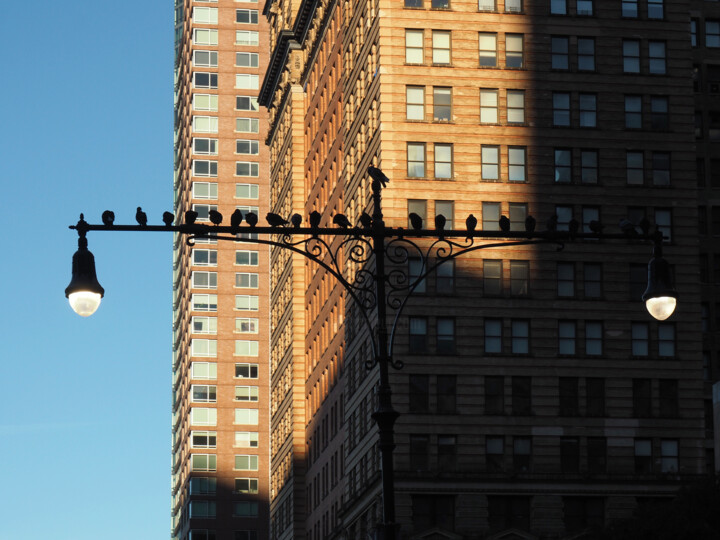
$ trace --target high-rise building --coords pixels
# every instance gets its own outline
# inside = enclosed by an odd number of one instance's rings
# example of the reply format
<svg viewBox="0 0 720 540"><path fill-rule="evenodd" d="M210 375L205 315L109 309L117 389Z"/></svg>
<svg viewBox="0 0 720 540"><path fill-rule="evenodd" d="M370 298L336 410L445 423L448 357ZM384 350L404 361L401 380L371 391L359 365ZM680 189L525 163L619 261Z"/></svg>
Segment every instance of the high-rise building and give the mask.
<svg viewBox="0 0 720 540"><path fill-rule="evenodd" d="M269 253L268 248L247 242L223 242L211 238L197 238L190 244L179 234L174 241L174 290L172 474L172 538L179 540L255 540L268 537L269 429ZM265 215L269 191L267 147L262 139L267 130L266 114L258 107L257 94L268 60L266 19L260 15L257 0L175 0L175 148L174 205L177 223L188 222L187 212L195 212L197 222L211 222L219 211L228 225L232 213Z"/></svg>
<svg viewBox="0 0 720 540"><path fill-rule="evenodd" d="M585 529L630 516L640 506L672 496L683 482L707 471L711 458L709 383L717 371L718 195L716 71L720 4L695 0L397 0L281 0L264 6L269 21L271 53L259 100L269 112L270 206L278 214L321 212L326 225L340 211L356 224L362 211L372 213L367 166L380 167L391 180L383 195L385 220L390 226L406 226L411 211L430 222L441 213L458 229L472 212L486 230L497 230L500 216L509 217L511 229L522 230L527 215L566 230L574 219L584 231L597 221L609 232L625 219L639 232L648 222L666 235L664 253L673 265L680 301L676 315L662 323L649 318L641 301L651 247L633 240L574 242L558 252L548 246L500 247L462 257L425 280L400 320L394 355L406 367L391 374L394 404L401 415L396 425L395 476L398 520L405 538L485 538L514 529L519 537L575 537ZM364 368L371 352L358 309L330 275L296 254L273 248L271 255L271 475L269 491L272 538L367 538L378 522L381 503L375 411L377 372ZM404 267L411 276L418 268L412 257Z"/></svg>

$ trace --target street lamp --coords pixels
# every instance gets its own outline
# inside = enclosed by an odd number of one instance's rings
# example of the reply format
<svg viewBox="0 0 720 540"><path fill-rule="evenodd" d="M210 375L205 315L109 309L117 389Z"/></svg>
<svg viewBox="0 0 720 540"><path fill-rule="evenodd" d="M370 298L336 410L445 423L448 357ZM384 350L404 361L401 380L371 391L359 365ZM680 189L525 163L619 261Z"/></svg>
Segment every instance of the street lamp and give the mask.
<svg viewBox="0 0 720 540"><path fill-rule="evenodd" d="M601 232L578 233L579 224L574 220L569 231L556 231L556 222L551 221L546 231L535 231L535 219L528 217L524 231L512 231L507 217L500 217L500 230L487 231L476 230L477 220L471 214L466 221L466 230L444 230L445 218L437 215L434 229L424 228L420 216L410 214L411 229L387 227L383 221L381 191L388 179L378 168L369 167L368 172L372 179L373 215L362 214L359 225L353 227L345 215L339 214L333 217L334 227L319 227L323 216L315 211L309 215L309 227L301 227L303 217L296 213L288 221L274 214L267 214L268 227L257 225L259 217L252 212L244 216L237 209L231 217L231 226L221 226L223 216L214 210L209 217L213 225L195 223L196 213L186 212L185 224L173 225L174 216L166 212L163 218L165 226L150 226L138 207L138 225L115 225L103 216L103 225L90 225L82 219L70 228L78 230L80 248L73 258L73 279L66 292L75 310L85 317L95 311L103 292L95 275L93 257L87 249L86 231L156 231L179 232L192 245L195 237L270 245L302 255L332 274L354 302L371 339L372 359L366 362L366 368L379 368L378 408L372 415L378 426L378 446L381 456L381 470L383 518L377 535L384 540L395 540L399 534L395 517L393 452L394 448L394 424L399 415L392 405L388 368L402 369L403 363L393 359L393 346L400 316L414 290L440 266L467 253L492 248L550 243L562 247L566 241L578 239L655 240L654 256L649 265L649 284L643 297L651 315L662 321L673 313L677 296L672 286L669 265L661 256L662 233L638 236L634 230L619 234L605 234ZM346 278L345 259L352 261L359 270L350 279ZM409 276L409 261L421 260L421 271ZM70 297L72 293L80 295L83 310L78 311ZM340 237L340 242L328 242L322 237ZM395 312L388 325L388 308ZM411 239L427 239L422 245ZM243 218L248 225L241 225Z"/></svg>

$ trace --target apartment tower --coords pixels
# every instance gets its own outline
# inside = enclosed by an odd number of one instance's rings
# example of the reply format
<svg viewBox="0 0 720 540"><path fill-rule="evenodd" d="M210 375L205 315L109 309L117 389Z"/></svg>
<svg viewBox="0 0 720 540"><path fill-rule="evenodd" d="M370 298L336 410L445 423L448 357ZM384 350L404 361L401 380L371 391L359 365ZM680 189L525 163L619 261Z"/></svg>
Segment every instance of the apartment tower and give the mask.
<svg viewBox="0 0 720 540"><path fill-rule="evenodd" d="M208 237L188 242L180 235L175 237L173 269L174 289L172 472L172 538L179 540L256 540L268 537L269 439L269 252L265 247L245 242L224 242ZM186 212L195 212L197 222L210 222L212 211L220 211L227 225L234 210L265 215L269 190L267 169L268 155L262 138L267 129L266 115L258 108L257 93L268 61L266 21L259 14L257 0L175 0L175 122L174 205L177 224L187 222Z"/></svg>
<svg viewBox="0 0 720 540"><path fill-rule="evenodd" d="M697 0L281 0L266 3L271 52L259 99L269 113L270 205L278 214L321 212L324 226L340 211L356 224L362 211L372 213L367 166L380 167L391 180L382 196L386 224L406 227L412 211L431 224L438 213L459 229L472 212L485 230L498 230L500 216L508 216L512 230L523 230L527 216L565 231L573 220L586 232L595 221L614 233L624 219L628 241L577 241L558 251L549 246L500 247L463 256L424 281L400 321L394 355L405 367L391 373L394 405L401 415L396 424L395 476L397 512L403 538L578 538L583 532L629 516L641 505L671 497L683 482L705 473L710 466L709 381L715 376L718 272L717 237L717 100L713 100L717 54L704 49L718 47L718 4ZM299 255L271 249L270 379L271 383L270 498L271 538L365 539L376 530L381 506L376 426L370 416L376 407L377 372L364 367L370 355L369 338L355 306L328 273ZM676 314L664 322L651 320L640 299L646 283L650 246L631 238L649 225L661 231L681 299ZM413 276L419 262L411 258L404 268ZM359 269L350 263L348 277Z"/></svg>

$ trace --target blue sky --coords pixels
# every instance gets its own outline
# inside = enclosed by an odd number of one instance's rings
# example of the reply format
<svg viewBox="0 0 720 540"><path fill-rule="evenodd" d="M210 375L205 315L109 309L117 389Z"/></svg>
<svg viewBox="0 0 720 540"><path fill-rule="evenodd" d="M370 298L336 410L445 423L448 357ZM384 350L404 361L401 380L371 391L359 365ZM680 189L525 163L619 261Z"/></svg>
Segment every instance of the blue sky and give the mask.
<svg viewBox="0 0 720 540"><path fill-rule="evenodd" d="M63 294L70 279L72 253L77 249L77 234L67 228L84 212L88 221L98 224L103 209L114 209L117 223L133 223L136 206L142 205L153 223L161 224L162 211L172 209L173 4L170 0L109 2L82 0L51 1L5 3L0 24L3 81L1 95L2 210L0 220L7 249L13 248L19 256L5 255L0 270L5 287L2 332L2 362L5 390L0 395L0 460L2 464L0 538L28 540L168 538L170 529L170 434L172 236L166 233L89 233L88 239L106 295L96 315L85 320L72 312Z"/></svg>

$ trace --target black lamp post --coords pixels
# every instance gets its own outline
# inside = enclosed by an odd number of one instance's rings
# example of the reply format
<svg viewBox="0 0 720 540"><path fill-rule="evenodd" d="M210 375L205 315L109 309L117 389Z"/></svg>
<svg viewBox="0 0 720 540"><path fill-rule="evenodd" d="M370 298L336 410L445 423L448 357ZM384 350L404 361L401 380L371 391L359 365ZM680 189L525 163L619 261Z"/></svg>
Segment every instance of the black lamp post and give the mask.
<svg viewBox="0 0 720 540"><path fill-rule="evenodd" d="M395 493L393 460L394 440L394 423L400 414L393 409L389 381L389 368L402 369L402 362L393 360L393 346L399 319L409 298L420 283L439 266L469 252L500 247L551 243L563 248L565 242L579 239L654 240L654 258L649 262L648 287L643 297L651 315L660 320L666 319L674 311L677 295L673 288L669 265L662 257L662 233L653 235L588 233L577 233L577 222L573 232L554 230L535 231L535 219L527 218L525 231L511 231L501 217L501 231L475 230L477 220L469 216L465 230L445 230L443 216L436 217L434 229L426 229L416 215L411 229L387 227L383 221L381 191L388 180L379 169L369 167L374 207L372 216L362 215L361 225L353 227L341 213L335 216L336 227L319 227L321 215L314 211L310 218L310 227L301 227L302 217L296 214L287 222L279 216L267 214L268 226L257 226L258 217L252 213L245 216L246 225L241 225L237 210L232 217L230 226L222 226L222 216L217 212L209 217L215 225L195 224L191 211L186 215L186 224L172 225L173 216L167 212L164 216L165 226L147 225L145 215L138 208L138 225L114 225L108 210L103 216L104 225L91 225L85 222L82 213L78 224L69 227L78 231L80 248L73 258L73 278L65 292L74 310L85 317L97 309L104 291L97 281L92 254L87 249L86 232L91 231L165 231L182 233L192 246L195 237L270 245L295 252L321 266L335 277L358 306L360 315L372 339L373 357L365 363L369 370L377 364L379 369L378 408L372 415L378 426L382 471L383 519L377 536L385 540L393 540L399 537L395 513ZM342 249L346 258L360 266L352 280L347 279ZM408 265L411 258L421 259L422 267L418 275L409 276ZM392 325L388 325L388 308L394 311ZM340 237L340 242L327 242L323 237ZM420 245L416 239L428 239Z"/></svg>

